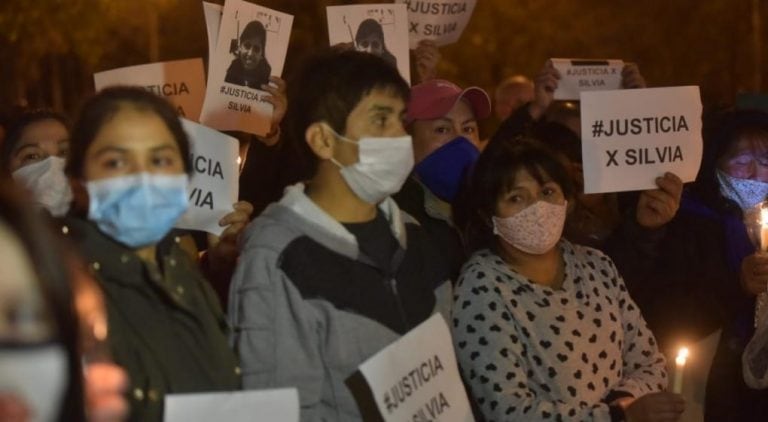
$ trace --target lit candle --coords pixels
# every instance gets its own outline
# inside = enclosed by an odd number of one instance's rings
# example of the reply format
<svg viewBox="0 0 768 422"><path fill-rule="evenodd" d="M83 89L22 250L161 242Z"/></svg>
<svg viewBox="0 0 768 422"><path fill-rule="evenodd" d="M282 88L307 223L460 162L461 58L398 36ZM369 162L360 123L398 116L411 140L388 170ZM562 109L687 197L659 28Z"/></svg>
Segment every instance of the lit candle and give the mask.
<svg viewBox="0 0 768 422"><path fill-rule="evenodd" d="M768 209L763 205L760 209L760 234L759 238L760 244L760 249L757 253L765 253L768 249ZM758 295L756 300L754 325L757 327L762 319L766 306L766 302L768 302L768 293L764 291Z"/></svg>
<svg viewBox="0 0 768 422"><path fill-rule="evenodd" d="M683 379L683 375L684 369L689 352L687 348L684 347L679 349L677 356L675 360L675 368L673 380L673 387L672 392L678 394L682 392Z"/></svg>
<svg viewBox="0 0 768 422"><path fill-rule="evenodd" d="M768 208L761 208L761 214L760 223L761 227L760 232L760 251L764 252L768 251Z"/></svg>

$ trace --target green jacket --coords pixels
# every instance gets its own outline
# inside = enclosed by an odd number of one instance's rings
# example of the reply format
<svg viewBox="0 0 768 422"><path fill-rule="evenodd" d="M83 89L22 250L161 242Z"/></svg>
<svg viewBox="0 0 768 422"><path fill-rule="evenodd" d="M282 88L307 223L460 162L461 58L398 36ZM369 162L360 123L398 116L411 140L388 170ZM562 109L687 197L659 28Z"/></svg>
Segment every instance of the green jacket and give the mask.
<svg viewBox="0 0 768 422"><path fill-rule="evenodd" d="M167 238L158 245L157 260L159 268L146 264L130 249L116 242L99 231L92 223L78 219L67 219L62 230L77 246L104 291L109 327L108 342L113 360L127 371L131 382L128 394L132 421L162 421L164 394L236 390L241 387L238 363L227 342L228 330L225 318L214 292L187 254L178 245L178 238Z"/></svg>

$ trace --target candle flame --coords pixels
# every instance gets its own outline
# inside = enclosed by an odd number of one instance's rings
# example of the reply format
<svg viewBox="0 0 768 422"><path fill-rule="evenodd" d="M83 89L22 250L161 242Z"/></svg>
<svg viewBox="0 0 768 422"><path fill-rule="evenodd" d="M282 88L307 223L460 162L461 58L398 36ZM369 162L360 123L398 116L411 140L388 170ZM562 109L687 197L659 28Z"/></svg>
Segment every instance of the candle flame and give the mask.
<svg viewBox="0 0 768 422"><path fill-rule="evenodd" d="M676 359L675 360L675 361L677 365L684 365L689 355L689 350L685 347L683 347L679 349Z"/></svg>
<svg viewBox="0 0 768 422"><path fill-rule="evenodd" d="M768 208L761 208L761 215L760 222L763 227L764 227L768 226Z"/></svg>

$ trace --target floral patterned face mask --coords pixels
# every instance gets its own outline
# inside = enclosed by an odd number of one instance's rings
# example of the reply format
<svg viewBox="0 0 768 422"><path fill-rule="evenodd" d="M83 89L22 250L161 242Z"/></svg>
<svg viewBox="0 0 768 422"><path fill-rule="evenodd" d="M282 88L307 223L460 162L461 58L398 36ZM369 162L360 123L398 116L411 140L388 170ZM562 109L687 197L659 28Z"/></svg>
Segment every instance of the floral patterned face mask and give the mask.
<svg viewBox="0 0 768 422"><path fill-rule="evenodd" d="M566 217L567 201L560 205L555 204L545 201L539 201L514 215L504 218L492 217L495 234L514 247L526 253L540 255L546 253L554 247L561 237Z"/></svg>
<svg viewBox="0 0 768 422"><path fill-rule="evenodd" d="M746 210L753 207L762 201L764 201L768 195L768 183L755 180L735 178L717 169L716 174L719 184L721 193L724 197L732 200L737 203L742 210Z"/></svg>

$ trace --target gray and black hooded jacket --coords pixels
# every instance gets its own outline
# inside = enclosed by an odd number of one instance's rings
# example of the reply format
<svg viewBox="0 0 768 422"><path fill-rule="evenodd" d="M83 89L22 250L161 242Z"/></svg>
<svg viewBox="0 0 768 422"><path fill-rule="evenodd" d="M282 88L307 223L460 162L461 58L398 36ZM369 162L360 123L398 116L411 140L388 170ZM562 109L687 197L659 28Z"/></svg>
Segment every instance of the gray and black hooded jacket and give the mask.
<svg viewBox="0 0 768 422"><path fill-rule="evenodd" d="M361 363L439 310L448 318L450 298L449 270L433 249L421 228L388 197L379 206L379 212L383 214L400 246L389 268L382 268L360 252L354 235L313 203L304 193L304 185L298 184L288 188L280 202L272 205L246 229L240 259L230 289L229 318L234 331L232 342L241 359L244 388L252 389L297 387L300 395L302 421L338 421L361 420L360 412L345 382Z"/></svg>

